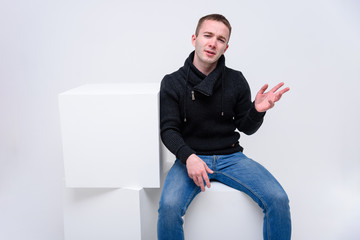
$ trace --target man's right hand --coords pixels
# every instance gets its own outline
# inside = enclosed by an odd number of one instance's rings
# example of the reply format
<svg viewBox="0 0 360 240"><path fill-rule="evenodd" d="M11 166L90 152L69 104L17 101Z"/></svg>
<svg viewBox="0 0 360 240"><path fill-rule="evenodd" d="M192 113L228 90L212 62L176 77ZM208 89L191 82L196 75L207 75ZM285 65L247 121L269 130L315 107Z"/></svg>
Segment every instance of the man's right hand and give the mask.
<svg viewBox="0 0 360 240"><path fill-rule="evenodd" d="M189 176L194 182L195 184L201 188L201 191L205 191L204 180L205 182L207 187L210 188L210 181L208 177L208 173L212 174L213 172L206 164L205 162L196 155L192 153L188 158L186 162L187 171Z"/></svg>

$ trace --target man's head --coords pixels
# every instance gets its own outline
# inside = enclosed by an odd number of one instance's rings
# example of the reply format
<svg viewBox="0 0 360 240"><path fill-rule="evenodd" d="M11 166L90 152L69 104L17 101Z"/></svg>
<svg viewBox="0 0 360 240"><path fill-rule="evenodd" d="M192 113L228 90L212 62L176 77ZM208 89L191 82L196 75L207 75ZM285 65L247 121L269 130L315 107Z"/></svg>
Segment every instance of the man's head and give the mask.
<svg viewBox="0 0 360 240"><path fill-rule="evenodd" d="M230 38L232 28L229 22L223 15L219 14L209 14L199 19L196 29L195 34L197 37L199 33L199 31L204 21L209 20L211 20L221 22L227 27L229 31L229 35L228 37Z"/></svg>
<svg viewBox="0 0 360 240"><path fill-rule="evenodd" d="M207 75L215 68L220 57L224 54L228 47L229 37L230 37L231 27L227 19L221 15L217 14L213 14L202 17L199 21L196 30L195 34L192 35L192 43L195 48L195 54L194 58L193 63L200 71Z"/></svg>

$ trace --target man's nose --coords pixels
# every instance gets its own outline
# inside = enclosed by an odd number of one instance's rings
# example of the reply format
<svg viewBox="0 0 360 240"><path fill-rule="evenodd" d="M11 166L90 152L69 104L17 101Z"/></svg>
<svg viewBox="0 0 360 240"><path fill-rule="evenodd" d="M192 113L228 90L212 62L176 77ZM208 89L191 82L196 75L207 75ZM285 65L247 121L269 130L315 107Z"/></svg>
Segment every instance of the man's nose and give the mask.
<svg viewBox="0 0 360 240"><path fill-rule="evenodd" d="M216 39L215 38L211 38L209 41L209 47L214 48L216 48Z"/></svg>

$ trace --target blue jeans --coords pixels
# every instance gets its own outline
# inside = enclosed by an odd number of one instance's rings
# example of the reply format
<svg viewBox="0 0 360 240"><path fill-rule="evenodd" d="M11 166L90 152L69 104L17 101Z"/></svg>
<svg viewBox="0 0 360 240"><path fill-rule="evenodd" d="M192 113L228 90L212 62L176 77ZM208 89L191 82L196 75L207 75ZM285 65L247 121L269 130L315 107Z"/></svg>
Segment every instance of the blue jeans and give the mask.
<svg viewBox="0 0 360 240"><path fill-rule="evenodd" d="M230 155L210 156L199 156L208 166L214 173L208 175L210 180L216 180L247 194L263 209L265 215L264 217L263 234L264 240L289 240L291 237L291 224L289 202L287 195L276 179L260 164L248 158L243 153L239 152ZM176 160L169 173L165 181L159 205L158 230L158 240L180 240L184 239L183 226L183 217L190 203L201 190L188 175L186 167L180 160Z"/></svg>

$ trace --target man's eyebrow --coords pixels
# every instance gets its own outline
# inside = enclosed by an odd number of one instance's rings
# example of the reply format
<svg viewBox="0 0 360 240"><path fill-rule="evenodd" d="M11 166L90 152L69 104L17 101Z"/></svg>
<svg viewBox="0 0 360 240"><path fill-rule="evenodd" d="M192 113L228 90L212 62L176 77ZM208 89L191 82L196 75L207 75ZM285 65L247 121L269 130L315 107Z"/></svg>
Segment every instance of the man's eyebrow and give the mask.
<svg viewBox="0 0 360 240"><path fill-rule="evenodd" d="M212 32L207 31L203 32L203 34L205 34L216 35ZM227 38L221 35L219 35L218 38L221 39L225 40L226 42Z"/></svg>
<svg viewBox="0 0 360 240"><path fill-rule="evenodd" d="M203 32L203 34L207 34L214 35L214 34L215 33L211 32L205 31L207 32Z"/></svg>
<svg viewBox="0 0 360 240"><path fill-rule="evenodd" d="M226 41L227 39L227 38L221 35L220 34L219 39L222 39Z"/></svg>

